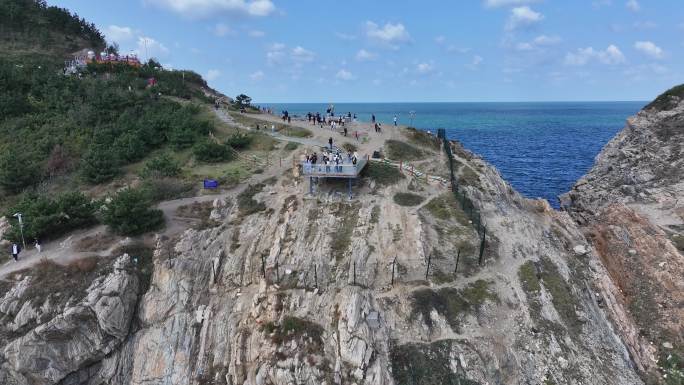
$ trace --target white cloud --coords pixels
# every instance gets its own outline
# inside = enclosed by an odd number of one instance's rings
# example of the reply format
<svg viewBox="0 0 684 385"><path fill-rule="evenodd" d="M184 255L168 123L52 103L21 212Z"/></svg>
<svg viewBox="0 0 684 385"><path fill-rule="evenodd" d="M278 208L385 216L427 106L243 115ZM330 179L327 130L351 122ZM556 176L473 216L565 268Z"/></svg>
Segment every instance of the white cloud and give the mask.
<svg viewBox="0 0 684 385"><path fill-rule="evenodd" d="M337 38L342 39L340 40L352 41L357 39L357 36L343 33L337 32L335 34Z"/></svg>
<svg viewBox="0 0 684 385"><path fill-rule="evenodd" d="M310 62L314 60L315 54L311 51L299 46L296 47L291 50L291 55L292 59L298 62Z"/></svg>
<svg viewBox="0 0 684 385"><path fill-rule="evenodd" d="M431 63L427 63L425 62L423 63L419 63L416 68L416 71L420 74L427 74L433 71L434 69L433 65Z"/></svg>
<svg viewBox="0 0 684 385"><path fill-rule="evenodd" d="M336 76L337 79L348 81L348 80L352 80L355 78L353 74L349 71L345 69L340 69L335 76Z"/></svg>
<svg viewBox="0 0 684 385"><path fill-rule="evenodd" d="M223 37L230 34L230 35L234 34L234 31L228 26L227 25L222 23L219 23L214 26L213 31L213 32L216 36Z"/></svg>
<svg viewBox="0 0 684 385"><path fill-rule="evenodd" d="M576 53L567 53L565 60L565 65L578 66L583 66L595 60L603 64L612 65L621 64L626 62L626 59L624 55L616 45L610 45L604 50L596 50L592 47L578 49Z"/></svg>
<svg viewBox="0 0 684 385"><path fill-rule="evenodd" d="M626 6L630 11L637 12L641 9L640 5L637 0L629 0L626 2Z"/></svg>
<svg viewBox="0 0 684 385"><path fill-rule="evenodd" d="M472 59L470 65L469 63L466 67L470 68L472 70L477 70L483 62L484 61L483 57L482 57L478 55L474 55Z"/></svg>
<svg viewBox="0 0 684 385"><path fill-rule="evenodd" d="M376 59L377 55L364 49L362 49L357 52L356 56L356 60L361 62L366 61L371 61Z"/></svg>
<svg viewBox="0 0 684 385"><path fill-rule="evenodd" d="M115 25L110 25L104 29L104 33L107 39L111 43L113 42L122 43L130 41L134 38L134 34L133 30L129 27L123 27Z"/></svg>
<svg viewBox="0 0 684 385"><path fill-rule="evenodd" d="M275 6L271 0L143 0L147 4L151 4L163 8L168 9L179 14L194 17L205 17L214 15L217 13L227 13L254 16L267 16L271 14L276 10Z"/></svg>
<svg viewBox="0 0 684 385"><path fill-rule="evenodd" d="M251 79L254 81L259 81L263 79L265 75L263 71L259 70L249 75L250 79Z"/></svg>
<svg viewBox="0 0 684 385"><path fill-rule="evenodd" d="M528 42L521 42L516 44L515 49L519 51L531 51L535 49L535 46L532 44Z"/></svg>
<svg viewBox="0 0 684 385"><path fill-rule="evenodd" d="M650 57L654 59L662 59L664 56L664 51L659 47L650 41L639 41L634 44L634 48L645 55Z"/></svg>
<svg viewBox="0 0 684 385"><path fill-rule="evenodd" d="M491 8L495 8L509 6L518 5L523 5L537 2L539 0L484 0L485 7Z"/></svg>
<svg viewBox="0 0 684 385"><path fill-rule="evenodd" d="M138 36L137 47L132 51L145 60L152 58L157 58L167 56L170 50L163 44L150 37Z"/></svg>
<svg viewBox="0 0 684 385"><path fill-rule="evenodd" d="M266 54L268 64L272 65L276 64L280 64L283 60L285 56L285 45L281 43L272 43L268 48Z"/></svg>
<svg viewBox="0 0 684 385"><path fill-rule="evenodd" d="M404 25L400 23L395 24L387 23L382 27L371 21L366 21L366 36L372 40L388 46L394 49L399 49L399 44L411 42L410 35Z"/></svg>
<svg viewBox="0 0 684 385"><path fill-rule="evenodd" d="M212 81L217 79L221 76L221 72L219 70L213 69L209 69L211 70L208 70L205 76L206 80L208 81Z"/></svg>
<svg viewBox="0 0 684 385"><path fill-rule="evenodd" d="M435 37L435 42L440 45L446 42L446 37L442 35Z"/></svg>
<svg viewBox="0 0 684 385"><path fill-rule="evenodd" d="M248 36L254 38L260 38L265 36L265 32L264 32L260 30L251 30L248 32Z"/></svg>
<svg viewBox="0 0 684 385"><path fill-rule="evenodd" d="M633 27L638 30L643 30L654 29L658 27L658 24L652 21L648 20L646 21L638 21L633 23Z"/></svg>
<svg viewBox="0 0 684 385"><path fill-rule="evenodd" d="M506 31L511 31L522 28L527 28L536 24L545 18L541 13L532 10L529 6L520 6L512 9L508 20L506 26Z"/></svg>
<svg viewBox="0 0 684 385"><path fill-rule="evenodd" d="M559 36L555 36L539 35L541 36L537 36L534 40L534 44L538 45L539 46L548 46L555 45L561 42L561 38Z"/></svg>

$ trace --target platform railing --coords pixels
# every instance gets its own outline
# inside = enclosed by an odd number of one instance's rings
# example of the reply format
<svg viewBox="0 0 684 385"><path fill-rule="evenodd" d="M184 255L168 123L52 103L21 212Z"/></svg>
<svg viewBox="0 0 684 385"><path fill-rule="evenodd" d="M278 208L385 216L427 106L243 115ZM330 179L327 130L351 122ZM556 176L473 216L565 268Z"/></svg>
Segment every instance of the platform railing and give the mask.
<svg viewBox="0 0 684 385"><path fill-rule="evenodd" d="M364 158L358 159L357 164L348 163L336 164L332 163L327 165L320 163L313 164L308 162L302 162L302 173L304 176L325 177L357 177L366 164L367 160Z"/></svg>

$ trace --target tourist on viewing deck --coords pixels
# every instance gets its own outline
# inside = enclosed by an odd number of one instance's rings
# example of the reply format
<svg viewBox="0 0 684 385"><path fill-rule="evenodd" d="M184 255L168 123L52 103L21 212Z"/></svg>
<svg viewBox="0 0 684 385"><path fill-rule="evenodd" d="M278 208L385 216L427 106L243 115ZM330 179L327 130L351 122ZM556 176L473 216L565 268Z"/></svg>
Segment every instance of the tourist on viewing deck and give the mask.
<svg viewBox="0 0 684 385"><path fill-rule="evenodd" d="M372 114L371 121L372 124L375 124L376 120L376 118L374 114Z"/></svg>
<svg viewBox="0 0 684 385"><path fill-rule="evenodd" d="M395 128L397 125L397 117L398 116L394 115L393 121L394 123Z"/></svg>
<svg viewBox="0 0 684 385"><path fill-rule="evenodd" d="M328 141L330 146L331 152L333 149L333 139L331 136Z"/></svg>

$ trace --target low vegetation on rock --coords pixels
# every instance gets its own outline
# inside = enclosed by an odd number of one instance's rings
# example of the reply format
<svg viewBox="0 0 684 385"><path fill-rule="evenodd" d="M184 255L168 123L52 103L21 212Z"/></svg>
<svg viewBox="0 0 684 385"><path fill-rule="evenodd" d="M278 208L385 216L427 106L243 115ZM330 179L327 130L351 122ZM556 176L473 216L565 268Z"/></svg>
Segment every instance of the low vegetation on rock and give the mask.
<svg viewBox="0 0 684 385"><path fill-rule="evenodd" d="M416 206L422 203L425 199L424 197L411 193L402 192L395 194L393 199L395 203L401 206Z"/></svg>

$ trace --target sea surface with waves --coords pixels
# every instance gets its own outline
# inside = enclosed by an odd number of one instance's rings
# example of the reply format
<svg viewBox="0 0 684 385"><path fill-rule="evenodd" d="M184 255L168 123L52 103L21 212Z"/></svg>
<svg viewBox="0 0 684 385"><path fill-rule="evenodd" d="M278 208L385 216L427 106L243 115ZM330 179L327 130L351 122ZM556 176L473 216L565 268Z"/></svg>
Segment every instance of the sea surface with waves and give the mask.
<svg viewBox="0 0 684 385"><path fill-rule="evenodd" d="M626 119L640 110L647 102L527 102L523 103L343 103L334 105L336 114L356 113L360 121L369 121L372 113L383 124L391 124L395 113L400 125L410 125L435 132L437 128L445 128L449 138L459 140L469 149L478 154L497 167L506 180L528 198L546 198L554 207L558 207L558 195L569 191L573 184L591 168L595 157L606 143L625 126ZM273 108L276 113L285 110L297 115L304 115L308 112L325 112L329 105L322 103L295 103L291 104L260 104Z"/></svg>

